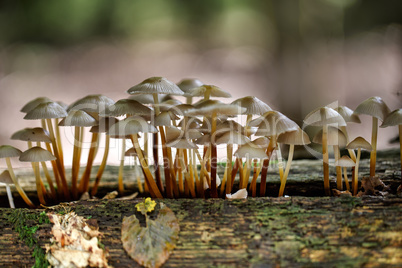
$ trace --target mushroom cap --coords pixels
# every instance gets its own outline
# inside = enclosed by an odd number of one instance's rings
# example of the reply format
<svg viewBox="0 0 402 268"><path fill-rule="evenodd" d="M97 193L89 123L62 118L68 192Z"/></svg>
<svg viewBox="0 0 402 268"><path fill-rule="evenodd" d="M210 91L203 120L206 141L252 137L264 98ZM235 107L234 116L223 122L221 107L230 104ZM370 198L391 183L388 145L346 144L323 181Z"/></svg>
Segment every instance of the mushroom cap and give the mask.
<svg viewBox="0 0 402 268"><path fill-rule="evenodd" d="M103 111L99 113L100 116L109 117L116 117L124 115L149 115L152 113L152 109L146 106L135 100L129 99L121 99L116 102L106 107Z"/></svg>
<svg viewBox="0 0 402 268"><path fill-rule="evenodd" d="M117 122L108 129L107 135L109 135L115 137L124 137L128 135L136 134L140 132L149 133L156 133L157 129L153 126L147 123L147 121L141 117L137 116L133 117L129 117L123 120Z"/></svg>
<svg viewBox="0 0 402 268"><path fill-rule="evenodd" d="M349 156L345 155L343 156L336 161L335 162L335 166L346 167L354 167L356 164Z"/></svg>
<svg viewBox="0 0 402 268"><path fill-rule="evenodd" d="M148 94L140 94L136 95L132 95L127 98L130 99L140 102L140 103L145 105L146 104L154 104L154 99L152 95ZM159 103L163 102L164 98L169 95L163 94L158 94L158 101Z"/></svg>
<svg viewBox="0 0 402 268"><path fill-rule="evenodd" d="M61 101L56 101L56 103L57 103L63 108L67 111L67 110L69 106L69 105Z"/></svg>
<svg viewBox="0 0 402 268"><path fill-rule="evenodd" d="M267 154L266 154L264 149L261 148L250 143L246 143L248 144L243 145L240 147L238 149L234 154L236 157L243 158L249 158L251 159L256 158L261 159L268 158Z"/></svg>
<svg viewBox="0 0 402 268"><path fill-rule="evenodd" d="M393 126L402 125L402 109L396 109L387 115L382 124L380 127L383 128L390 126Z"/></svg>
<svg viewBox="0 0 402 268"><path fill-rule="evenodd" d="M136 157L138 156L136 151L134 147L133 147L129 149L125 152L125 156L128 157Z"/></svg>
<svg viewBox="0 0 402 268"><path fill-rule="evenodd" d="M162 111L167 111L171 109L171 108L182 104L182 102L176 99L169 99L169 100L161 102L158 106L161 112ZM156 106L154 105L153 105L154 107Z"/></svg>
<svg viewBox="0 0 402 268"><path fill-rule="evenodd" d="M50 143L51 141L50 137L49 136L49 132L39 127L35 127L37 128L25 128L21 130L14 133L11 137L12 140L30 141L37 142L43 142Z"/></svg>
<svg viewBox="0 0 402 268"><path fill-rule="evenodd" d="M206 92L209 92L210 96L213 97L219 97L230 98L231 96L232 95L228 92L216 86L212 85L204 85L197 87L187 91L187 95L188 94L191 96L197 97L198 96L204 96Z"/></svg>
<svg viewBox="0 0 402 268"><path fill-rule="evenodd" d="M373 117L375 117L383 121L385 118L390 112L390 110L381 97L375 96L376 97L371 97L367 99L360 104L358 106L353 113L358 114L364 114L369 115Z"/></svg>
<svg viewBox="0 0 402 268"><path fill-rule="evenodd" d="M0 175L0 183L3 183L9 185L14 184L13 180L12 179L8 170L3 171Z"/></svg>
<svg viewBox="0 0 402 268"><path fill-rule="evenodd" d="M36 146L37 147L33 147L23 152L20 156L19 160L22 162L40 162L56 160L56 157L48 151L40 147Z"/></svg>
<svg viewBox="0 0 402 268"><path fill-rule="evenodd" d="M186 139L182 138L181 139L171 140L171 141L166 143L166 146L169 147L184 149L197 149L198 147L192 142Z"/></svg>
<svg viewBox="0 0 402 268"><path fill-rule="evenodd" d="M183 118L178 124L178 126L184 129L197 129L201 126L202 122L201 120L195 117L191 117L187 119L186 122L187 125L185 127L184 124L185 120Z"/></svg>
<svg viewBox="0 0 402 268"><path fill-rule="evenodd" d="M345 106L339 106L334 109L336 111L342 116L346 123L350 122L357 123L361 123L361 121L358 115L354 113L351 109Z"/></svg>
<svg viewBox="0 0 402 268"><path fill-rule="evenodd" d="M251 142L251 141L249 138L242 134L236 131L228 131L223 134L216 139L216 144L235 144L242 145Z"/></svg>
<svg viewBox="0 0 402 268"><path fill-rule="evenodd" d="M187 111L196 108L193 105L189 104L178 104L180 105L176 105L169 108L169 112L171 112L178 116L187 116Z"/></svg>
<svg viewBox="0 0 402 268"><path fill-rule="evenodd" d="M113 117L100 117L98 121L98 124L92 127L91 126L90 132L95 133L103 133L107 132L112 125L119 121L119 120Z"/></svg>
<svg viewBox="0 0 402 268"><path fill-rule="evenodd" d="M347 143L347 139L345 135L342 131L337 128L333 127L328 127L327 141L327 145L331 145L332 146L336 145L340 147L345 147ZM322 137L323 131L321 128L321 130L317 132L315 136L313 138L313 142L315 143L322 144Z"/></svg>
<svg viewBox="0 0 402 268"><path fill-rule="evenodd" d="M372 151L372 147L370 143L363 138L364 137L358 136L360 137L357 137L353 140L347 144L346 149L359 149L357 148L363 149L368 151Z"/></svg>
<svg viewBox="0 0 402 268"><path fill-rule="evenodd" d="M82 110L70 110L68 113L67 117L63 118L59 123L59 126L69 126L86 127L90 127L98 125L98 121L93 117L86 112Z"/></svg>
<svg viewBox="0 0 402 268"><path fill-rule="evenodd" d="M260 137L255 139L251 142L255 145L258 146L263 149L266 149L269 145L270 140L266 137Z"/></svg>
<svg viewBox="0 0 402 268"><path fill-rule="evenodd" d="M183 79L176 85L185 93L189 92L191 89L202 86L204 83L203 84L200 80L193 78L189 79ZM184 96L190 96L192 95L184 94Z"/></svg>
<svg viewBox="0 0 402 268"><path fill-rule="evenodd" d="M296 123L281 113L277 111L269 111L259 118L255 120L250 121L250 126L253 126L258 123L258 129L255 134L257 136L271 136L278 135L284 132L297 130L300 127Z"/></svg>
<svg viewBox="0 0 402 268"><path fill-rule="evenodd" d="M244 113L246 109L237 105L229 104L207 100L199 105L198 106L194 105L196 108L187 111L187 115L192 116L198 116L196 115L203 116L209 116L213 113L216 113L218 115L230 115L228 116L236 115Z"/></svg>
<svg viewBox="0 0 402 268"><path fill-rule="evenodd" d="M15 157L19 157L21 155L22 151L12 146L8 145L3 145L1 146L0 147L0 158Z"/></svg>
<svg viewBox="0 0 402 268"><path fill-rule="evenodd" d="M306 125L315 126L321 126L325 125L336 124L339 126L346 126L346 123L342 116L336 111L334 109L327 107L321 107L314 110L307 115L303 120Z"/></svg>
<svg viewBox="0 0 402 268"><path fill-rule="evenodd" d="M247 110L243 113L245 114L258 115L262 115L267 112L272 110L270 106L254 96L248 96L246 97L240 98L236 100L231 103L232 104L238 105L244 108Z"/></svg>
<svg viewBox="0 0 402 268"><path fill-rule="evenodd" d="M51 102L52 102L52 100L46 97L39 97L30 101L23 106L20 111L24 113L27 113L37 106L42 103Z"/></svg>
<svg viewBox="0 0 402 268"><path fill-rule="evenodd" d="M247 189L244 188L239 190L236 193L232 194L226 194L226 198L230 200L233 199L246 199L248 195Z"/></svg>
<svg viewBox="0 0 402 268"><path fill-rule="evenodd" d="M88 113L98 113L102 111L109 106L114 104L115 102L110 98L106 96L99 94L94 94L92 95L88 95L78 100L73 103L68 107L67 111L76 110L82 110Z"/></svg>
<svg viewBox="0 0 402 268"><path fill-rule="evenodd" d="M164 111L155 117L154 124L154 126L171 126L172 124L172 120L176 120L180 118L177 117L172 113L168 111Z"/></svg>
<svg viewBox="0 0 402 268"><path fill-rule="evenodd" d="M32 120L41 119L62 118L66 117L67 113L65 109L57 103L55 102L44 102L46 103L41 103L31 110L25 115L24 119Z"/></svg>
<svg viewBox="0 0 402 268"><path fill-rule="evenodd" d="M305 132L300 128L297 129L297 130L286 132L281 133L278 137L277 140L278 143L287 144L299 145L303 145L310 144L311 142L306 132Z"/></svg>
<svg viewBox="0 0 402 268"><path fill-rule="evenodd" d="M137 94L164 94L179 95L183 95L184 93L176 84L170 81L163 77L151 77L134 86L127 90L127 93L132 95Z"/></svg>

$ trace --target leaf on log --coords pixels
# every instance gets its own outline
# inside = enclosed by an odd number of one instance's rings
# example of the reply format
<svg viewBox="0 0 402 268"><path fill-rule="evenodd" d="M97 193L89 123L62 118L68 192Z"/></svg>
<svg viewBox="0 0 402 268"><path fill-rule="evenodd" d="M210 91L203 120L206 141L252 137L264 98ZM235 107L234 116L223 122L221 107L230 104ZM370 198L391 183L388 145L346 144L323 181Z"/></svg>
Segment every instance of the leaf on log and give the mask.
<svg viewBox="0 0 402 268"><path fill-rule="evenodd" d="M169 257L176 245L180 229L178 221L171 209L160 202L161 208L156 219L152 220L146 217L146 227L141 227L139 221L135 215L124 217L122 225L122 235L121 239L125 250L131 258L135 260L140 264L146 267L160 267Z"/></svg>

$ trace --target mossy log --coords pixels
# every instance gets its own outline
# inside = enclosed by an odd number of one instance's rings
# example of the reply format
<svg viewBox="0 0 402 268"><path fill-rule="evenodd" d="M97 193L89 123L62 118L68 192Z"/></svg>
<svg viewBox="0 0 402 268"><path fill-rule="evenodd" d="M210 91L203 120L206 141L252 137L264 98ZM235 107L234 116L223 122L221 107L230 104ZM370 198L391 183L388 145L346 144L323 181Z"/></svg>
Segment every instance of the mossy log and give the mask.
<svg viewBox="0 0 402 268"><path fill-rule="evenodd" d="M206 200L198 199L160 200L173 210L179 220L180 228L179 240L175 249L163 267L215 267L219 266L240 267L254 266L259 267L296 267L300 266L333 267L377 267L402 266L402 198L395 196L389 196L385 198L373 197L328 197L252 198L245 200ZM125 252L120 241L122 218L135 213L135 204L143 199L125 201L113 200L84 201L59 205L48 211L56 213L74 211L79 215L97 220L103 236L101 242L109 251L109 264L115 267L135 267L139 266ZM0 209L0 267L31 267L34 263L33 252L19 236L9 218L16 211L24 211L31 215L43 215L43 210L12 209ZM27 220L27 227L38 226L34 236L42 248L49 243L51 224Z"/></svg>

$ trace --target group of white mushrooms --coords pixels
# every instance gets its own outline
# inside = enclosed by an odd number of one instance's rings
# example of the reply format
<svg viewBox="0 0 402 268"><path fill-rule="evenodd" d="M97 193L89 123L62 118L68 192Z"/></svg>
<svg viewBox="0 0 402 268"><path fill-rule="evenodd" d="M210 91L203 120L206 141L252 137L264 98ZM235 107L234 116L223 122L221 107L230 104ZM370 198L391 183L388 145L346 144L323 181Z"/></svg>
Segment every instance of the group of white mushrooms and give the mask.
<svg viewBox="0 0 402 268"><path fill-rule="evenodd" d="M137 176L138 190L154 198L207 197L246 198L248 193L254 197L266 195L267 174L271 159L276 156L280 180L279 196L283 196L292 161L295 145L306 145L310 143L309 137L298 124L255 97L246 97L238 99L229 104L210 98L227 98L232 96L217 86L207 85L196 79L185 79L176 84L162 77L151 77L132 87L127 92L133 96L116 101L102 95L89 95L68 106L43 97L28 102L21 110L27 120L40 120L41 127L23 129L13 134L12 139L26 141L28 149L23 152L9 145L0 146L0 157L5 158L8 169L0 175L0 181L6 185L11 207L14 207L8 185L13 184L27 205L31 207L36 207L20 186L11 166L10 157L19 157L20 161L31 162L35 176L38 199L42 205L67 200L75 200L88 191L92 197L96 195L108 159L110 139L121 139L122 149L118 179L118 192L124 193L124 157L134 157L142 169L143 179ZM344 106L333 108L321 107L311 112L305 117L303 126L316 126L321 128L313 138L312 142L322 144L322 152L325 194L330 195L328 146L333 146L338 191L343 189L342 172L346 188L356 195L358 188L358 171L361 149L371 151L370 164L370 176L375 176L376 151L378 120L382 121L381 127L398 126L400 138L402 134L402 108L391 112L380 97L372 97L360 104L354 111ZM360 123L359 114L365 114L373 117L373 127L371 144L359 136L349 142L346 125L350 122ZM74 127L73 154L71 160L71 171L66 172L60 127ZM91 143L84 171L80 174L82 142L87 131L91 134ZM95 177L90 178L95 157L98 152L101 134L105 141L102 160ZM218 160L217 145L226 146L225 170L221 179L217 173ZM289 145L287 164L282 160L281 144ZM241 115L247 115L244 126L235 120ZM186 104L171 97L176 95L186 97ZM347 176L347 170L353 168L351 187ZM345 146L349 154L341 156L339 150ZM42 180L40 165L47 180ZM257 181L260 176L259 194L257 194ZM53 171L48 170L46 162L50 162ZM193 104L193 97L202 98Z"/></svg>

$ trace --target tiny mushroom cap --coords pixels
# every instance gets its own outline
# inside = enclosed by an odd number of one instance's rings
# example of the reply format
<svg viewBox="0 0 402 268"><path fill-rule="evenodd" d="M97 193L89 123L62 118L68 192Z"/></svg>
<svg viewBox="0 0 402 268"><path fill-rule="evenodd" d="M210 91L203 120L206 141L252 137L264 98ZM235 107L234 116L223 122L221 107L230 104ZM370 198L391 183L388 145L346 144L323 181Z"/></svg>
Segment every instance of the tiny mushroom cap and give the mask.
<svg viewBox="0 0 402 268"><path fill-rule="evenodd" d="M216 139L216 144L235 144L242 145L251 142L251 140L246 136L236 131L228 131L223 134L223 135Z"/></svg>
<svg viewBox="0 0 402 268"><path fill-rule="evenodd" d="M137 157L137 153L134 147L133 147L129 149L125 152L125 156L128 157Z"/></svg>
<svg viewBox="0 0 402 268"><path fill-rule="evenodd" d="M116 117L124 115L149 115L152 113L152 109L146 106L135 100L129 99L122 99L120 100L119 100L115 103L108 106L102 111L101 111L99 115L101 116L110 117Z"/></svg>
<svg viewBox="0 0 402 268"><path fill-rule="evenodd" d="M230 98L231 96L232 95L228 92L216 86L212 85L203 85L198 87L190 89L187 93L191 96L197 97L198 96L205 96L205 95L213 97L217 97Z"/></svg>
<svg viewBox="0 0 402 268"><path fill-rule="evenodd" d="M257 136L271 136L278 135L284 132L296 130L300 127L296 123L281 113L277 111L269 111L259 118L257 118L257 121L251 121L250 126L254 126L255 123L259 123L257 132L254 134ZM255 122L251 124L252 123L251 122Z"/></svg>
<svg viewBox="0 0 402 268"><path fill-rule="evenodd" d="M59 118L63 118L67 116L67 113L65 109L57 103L55 102L45 102L47 103L42 103L38 105L30 111L25 115L24 119L33 120L42 119Z"/></svg>
<svg viewBox="0 0 402 268"><path fill-rule="evenodd" d="M178 104L180 105L176 105L169 108L169 112L171 112L178 116L187 116L186 112L189 110L196 108L193 105L189 104Z"/></svg>
<svg viewBox="0 0 402 268"><path fill-rule="evenodd" d="M304 120L303 120L306 125L315 126L321 126L326 125L335 124L339 126L346 126L346 123L342 116L336 111L334 109L327 107L321 107L314 110L307 115Z"/></svg>
<svg viewBox="0 0 402 268"><path fill-rule="evenodd" d="M191 96L188 94L187 94L191 89L202 86L204 83L203 84L200 80L196 79L192 78L194 79L182 79L177 85L185 94L183 95L187 96Z"/></svg>
<svg viewBox="0 0 402 268"><path fill-rule="evenodd" d="M39 127L35 127L37 128L26 128L16 132L11 136L11 139L14 140L28 141L37 142L43 142L50 143L51 141L50 137L49 136L49 132Z"/></svg>
<svg viewBox="0 0 402 268"><path fill-rule="evenodd" d="M189 129L197 129L201 126L202 122L202 121L195 117L192 117L187 120L182 119L178 124L179 127ZM186 123L186 126L183 125Z"/></svg>
<svg viewBox="0 0 402 268"><path fill-rule="evenodd" d="M78 100L73 103L68 107L67 111L76 110L82 110L88 113L98 113L103 110L107 107L115 103L112 99L106 96L99 94L95 94L91 95L88 95Z"/></svg>
<svg viewBox="0 0 402 268"><path fill-rule="evenodd" d="M127 90L127 93L132 95L137 94L164 94L179 95L183 95L184 93L176 84L170 81L163 77L151 77L134 86Z"/></svg>
<svg viewBox="0 0 402 268"><path fill-rule="evenodd" d="M254 96L248 96L246 97L240 98L232 102L231 104L235 104L240 106L246 108L246 110L243 114L262 115L267 112L272 110L270 106Z"/></svg>
<svg viewBox="0 0 402 268"><path fill-rule="evenodd" d="M12 146L8 145L3 145L1 146L0 147L0 158L17 157L19 157L21 155L22 151Z"/></svg>
<svg viewBox="0 0 402 268"><path fill-rule="evenodd" d="M68 117L63 118L59 123L59 126L71 126L86 127L90 127L98 125L98 124L97 120L86 112L82 110L70 110L70 111L67 116Z"/></svg>
<svg viewBox="0 0 402 268"><path fill-rule="evenodd" d="M357 164L349 157L350 156L344 155L335 162L335 166L346 167L353 167Z"/></svg>
<svg viewBox="0 0 402 268"><path fill-rule="evenodd" d="M278 136L277 141L279 143L286 144L301 145L310 144L311 142L308 135L300 128L299 128L296 130L282 133Z"/></svg>
<svg viewBox="0 0 402 268"><path fill-rule="evenodd" d="M337 145L341 147L342 147L346 146L347 142L347 139L345 135L342 131L337 128L333 127L329 127L328 129L327 140L327 145L332 145L330 146ZM317 132L317 133L313 138L313 142L315 143L322 144L322 135L323 133L322 128L321 130Z"/></svg>
<svg viewBox="0 0 402 268"><path fill-rule="evenodd" d="M335 112L336 110L343 118L348 124L348 122L357 123L361 123L361 121L358 115L354 113L351 109L345 106L339 106L335 108Z"/></svg>
<svg viewBox="0 0 402 268"><path fill-rule="evenodd" d="M270 142L268 138L263 136L264 137L261 137L257 138L252 141L253 144L260 147L260 148L265 149L269 146L269 142Z"/></svg>
<svg viewBox="0 0 402 268"><path fill-rule="evenodd" d="M111 117L100 117L98 123L99 124L92 127L91 126L90 132L93 133L103 133L107 132L112 125L119 121L117 118Z"/></svg>
<svg viewBox="0 0 402 268"><path fill-rule="evenodd" d="M129 117L123 120L117 122L113 125L110 128L107 133L108 135L113 136L122 136L136 134L140 132L149 133L156 133L157 129L153 126L147 123L147 121L141 117L137 116L135 117Z"/></svg>
<svg viewBox="0 0 402 268"><path fill-rule="evenodd" d="M402 125L402 109L397 109L388 114L387 116L380 127L383 128L390 126L395 126Z"/></svg>
<svg viewBox="0 0 402 268"><path fill-rule="evenodd" d="M7 170L3 171L0 175L0 183L6 184L7 185L11 185L15 183L13 182L9 172L10 171Z"/></svg>
<svg viewBox="0 0 402 268"><path fill-rule="evenodd" d="M56 160L56 157L53 155L48 151L40 147L36 147L38 146L34 147L33 147L23 152L20 156L19 160L22 162L40 162Z"/></svg>
<svg viewBox="0 0 402 268"><path fill-rule="evenodd" d="M192 142L184 138L179 138L181 139L172 140L166 143L166 146L169 147L184 149L197 149L198 147Z"/></svg>
<svg viewBox="0 0 402 268"><path fill-rule="evenodd" d="M369 115L373 117L375 117L383 121L388 114L389 114L390 110L381 97L376 96L367 99L360 104L358 106L353 113L358 114L364 114Z"/></svg>
<svg viewBox="0 0 402 268"><path fill-rule="evenodd" d="M357 148L363 149L368 151L372 151L372 147L371 144L362 137L358 136L360 137L357 137L353 140L347 144L346 149L359 149Z"/></svg>
<svg viewBox="0 0 402 268"><path fill-rule="evenodd" d="M154 126L168 126L172 125L172 120L176 120L179 119L179 118L175 116L175 114L168 111L164 111L155 117L154 124Z"/></svg>
<svg viewBox="0 0 402 268"><path fill-rule="evenodd" d="M168 142L183 138L184 136L184 131L174 126L168 126L165 128L166 142Z"/></svg>
<svg viewBox="0 0 402 268"><path fill-rule="evenodd" d="M210 134L204 134L203 136L194 141L195 144L205 146L209 146L211 143L211 138Z"/></svg>
<svg viewBox="0 0 402 268"><path fill-rule="evenodd" d="M232 194L226 194L226 198L229 199L246 199L248 195L247 189L244 188L239 190L236 193Z"/></svg>
<svg viewBox="0 0 402 268"><path fill-rule="evenodd" d="M39 97L30 101L23 106L20 111L24 113L27 113L37 106L42 103L48 102L52 102L52 100L46 97Z"/></svg>
<svg viewBox="0 0 402 268"><path fill-rule="evenodd" d="M241 158L251 158L249 159L257 158L261 159L268 158L268 157L263 149L259 147L249 143L246 144L241 146L234 154L236 157Z"/></svg>

